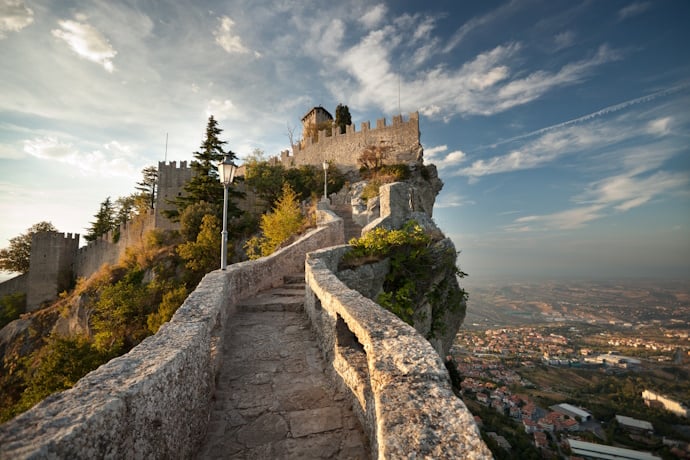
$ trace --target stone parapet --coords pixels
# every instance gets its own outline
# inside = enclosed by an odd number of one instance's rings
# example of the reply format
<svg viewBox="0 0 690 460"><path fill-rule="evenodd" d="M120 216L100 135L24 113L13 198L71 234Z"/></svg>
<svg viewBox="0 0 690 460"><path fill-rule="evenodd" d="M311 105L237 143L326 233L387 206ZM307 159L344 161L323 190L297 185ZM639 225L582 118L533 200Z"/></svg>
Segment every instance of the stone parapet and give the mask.
<svg viewBox="0 0 690 460"><path fill-rule="evenodd" d="M340 259L349 249L348 245L311 252L307 257L305 277L307 284L305 307L328 363L332 364L335 375L351 396L354 408L370 438L372 453L379 458L490 459L492 455L482 440L472 415L461 400L454 395L445 366L430 344L413 328L371 300L350 289L335 276Z"/></svg>
<svg viewBox="0 0 690 460"><path fill-rule="evenodd" d="M205 436L210 415L210 404L219 367L219 353L228 319L232 317L237 303L261 290L281 284L284 275L303 271L306 253L324 247L340 244L344 241L342 221L329 211L320 211L319 221L321 225L289 246L267 257L237 264L207 274L174 315L155 335L147 338L125 355L114 359L85 376L71 389L51 396L23 414L0 426L0 459L18 459L193 458Z"/></svg>

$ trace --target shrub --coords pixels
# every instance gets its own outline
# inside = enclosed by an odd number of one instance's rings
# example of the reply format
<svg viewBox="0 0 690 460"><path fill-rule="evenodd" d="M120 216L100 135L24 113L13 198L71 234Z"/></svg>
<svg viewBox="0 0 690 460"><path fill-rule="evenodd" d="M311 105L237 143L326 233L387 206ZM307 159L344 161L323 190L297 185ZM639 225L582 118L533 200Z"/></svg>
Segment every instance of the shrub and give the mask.
<svg viewBox="0 0 690 460"><path fill-rule="evenodd" d="M3 296L0 300L0 329L12 321L19 318L21 314L25 312L26 304L26 295L23 293L16 293Z"/></svg>
<svg viewBox="0 0 690 460"><path fill-rule="evenodd" d="M253 237L245 244L245 249L249 258L254 259L272 254L277 248L291 237L299 232L304 224L304 219L295 193L287 182L283 187L283 191L274 208L272 213L264 214L261 218L261 229L262 235Z"/></svg>

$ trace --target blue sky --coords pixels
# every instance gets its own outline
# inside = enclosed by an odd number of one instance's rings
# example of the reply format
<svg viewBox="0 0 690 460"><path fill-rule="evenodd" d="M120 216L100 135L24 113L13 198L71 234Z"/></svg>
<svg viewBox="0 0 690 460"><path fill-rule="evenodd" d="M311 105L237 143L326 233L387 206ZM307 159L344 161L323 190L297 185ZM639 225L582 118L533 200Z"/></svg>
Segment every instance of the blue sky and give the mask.
<svg viewBox="0 0 690 460"><path fill-rule="evenodd" d="M84 233L103 199L130 194L143 168L164 159L168 134L167 160L191 160L202 139L208 114L217 118L230 148L242 157L257 147L272 155L288 147L287 133L314 104L333 110L338 103L348 104L355 123L419 110L425 161L437 165L445 186L437 201L434 218L461 251L460 266L473 277L652 277L690 279L690 45L690 3L686 1L400 1L381 3L366 1L321 2L255 1L58 1L0 0L0 236L0 247L38 221L49 220L62 231Z"/></svg>

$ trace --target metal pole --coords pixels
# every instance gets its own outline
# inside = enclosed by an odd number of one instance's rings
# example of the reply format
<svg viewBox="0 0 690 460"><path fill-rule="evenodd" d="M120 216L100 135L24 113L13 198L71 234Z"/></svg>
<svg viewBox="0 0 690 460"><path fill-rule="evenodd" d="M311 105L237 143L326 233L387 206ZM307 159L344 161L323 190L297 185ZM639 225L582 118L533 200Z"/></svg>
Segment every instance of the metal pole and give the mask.
<svg viewBox="0 0 690 460"><path fill-rule="evenodd" d="M327 192L327 167L325 162L324 164L324 201L328 199Z"/></svg>
<svg viewBox="0 0 690 460"><path fill-rule="evenodd" d="M227 260L227 234L228 236L227 227L227 214L228 192L229 184L225 185L224 183L224 193L223 216L223 224L221 244L221 270L226 270Z"/></svg>

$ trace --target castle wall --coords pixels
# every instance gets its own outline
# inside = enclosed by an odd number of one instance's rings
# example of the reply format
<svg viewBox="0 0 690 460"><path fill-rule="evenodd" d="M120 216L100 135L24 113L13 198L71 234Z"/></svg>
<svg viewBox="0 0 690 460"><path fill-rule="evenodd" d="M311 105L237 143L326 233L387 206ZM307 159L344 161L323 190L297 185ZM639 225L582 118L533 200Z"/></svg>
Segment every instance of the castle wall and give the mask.
<svg viewBox="0 0 690 460"><path fill-rule="evenodd" d="M26 293L28 285L28 273L26 274L22 274L10 279L0 283L0 298L1 298L7 295L18 293Z"/></svg>
<svg viewBox="0 0 690 460"><path fill-rule="evenodd" d="M332 162L342 171L358 169L358 159L364 149L369 146L379 146L389 148L388 157L384 163L388 164L401 163L412 163L421 159L421 150L418 112L409 113L408 121L404 120L402 115L393 116L392 125L388 125L385 118L377 120L375 128L371 128L370 122L362 122L358 132L354 124L347 126L346 133L340 134L338 127L332 128L332 135L327 137L325 131L319 131L318 141L311 138L304 139L304 146L298 144L293 146L294 155L290 155L286 152L281 152L281 162L287 167L291 167L303 165L319 165L324 161Z"/></svg>
<svg viewBox="0 0 690 460"><path fill-rule="evenodd" d="M79 243L79 234L65 234L54 232L41 232L33 235L32 240L30 264L27 285L27 311L38 310L43 302L54 300L60 292L69 288L72 282L72 276L73 266Z"/></svg>
<svg viewBox="0 0 690 460"><path fill-rule="evenodd" d="M76 255L73 272L75 277L80 277L87 278L97 271L104 264L116 264L120 258L124 255L128 247L132 247L140 244L143 240L146 233L155 228L155 221L156 215L153 213L134 217L131 221L126 222L120 225L120 235L118 240L114 242L115 236L115 231L110 231L102 237L90 242L86 246L79 249Z"/></svg>
<svg viewBox="0 0 690 460"><path fill-rule="evenodd" d="M188 167L186 161L181 161L178 168L176 161L172 161L168 164L164 162L159 162L158 167L158 187L155 210L155 227L162 230L178 230L179 224L171 221L161 213L165 210L170 210L175 209L175 205L168 203L184 193L184 186L192 177L192 168Z"/></svg>

